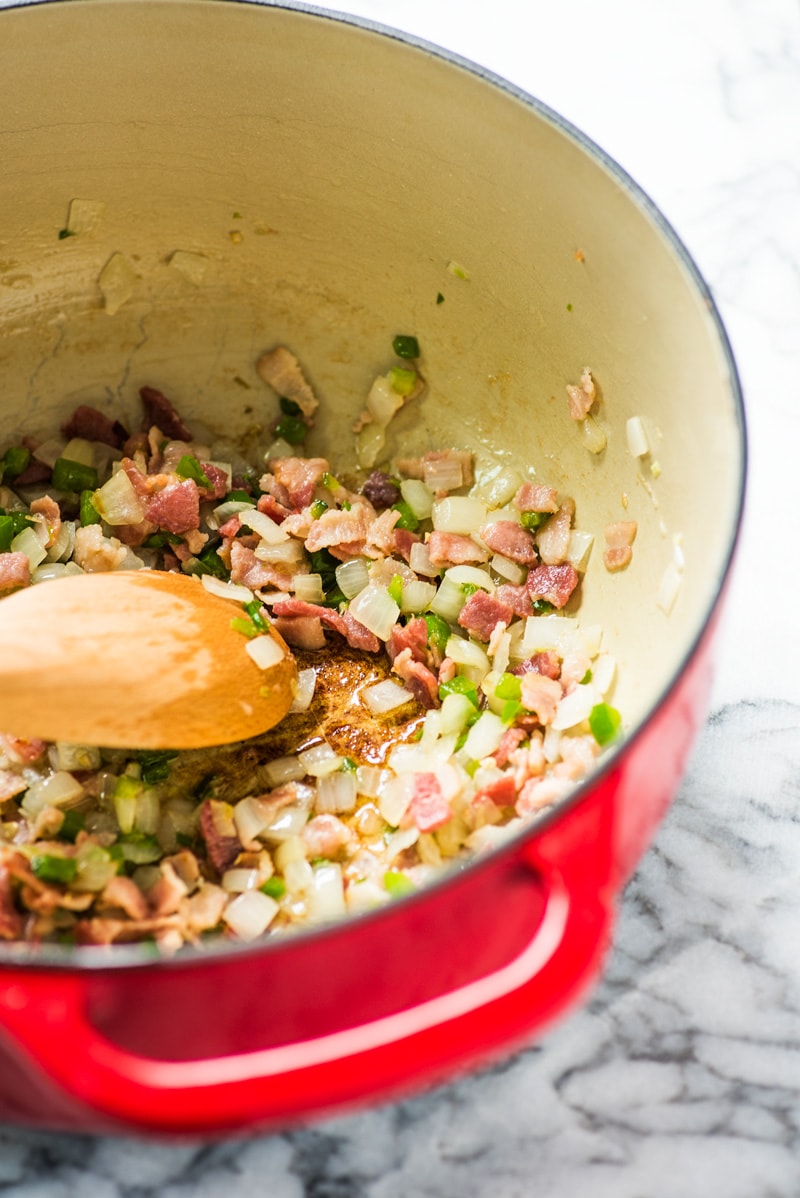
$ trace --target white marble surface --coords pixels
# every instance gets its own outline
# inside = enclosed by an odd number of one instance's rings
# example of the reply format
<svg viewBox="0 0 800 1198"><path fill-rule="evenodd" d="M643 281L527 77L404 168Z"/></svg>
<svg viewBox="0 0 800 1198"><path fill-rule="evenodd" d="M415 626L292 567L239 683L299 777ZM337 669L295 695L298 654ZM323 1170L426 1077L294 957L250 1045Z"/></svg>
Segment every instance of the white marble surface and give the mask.
<svg viewBox="0 0 800 1198"><path fill-rule="evenodd" d="M796 462L800 425L800 10L799 0L547 0L354 0L338 7L414 32L489 66L540 97L595 139L641 183L677 228L712 287L731 337L746 392L751 438L751 480L745 532L720 642L713 711L682 790L655 843L623 896L616 944L602 982L588 1003L536 1046L496 1069L402 1104L243 1144L173 1147L0 1129L0 1189L7 1198L145 1198L256 1198L524 1198L793 1198L800 1193L800 655L800 610L791 585L797 574L794 540L788 534L800 500Z"/></svg>

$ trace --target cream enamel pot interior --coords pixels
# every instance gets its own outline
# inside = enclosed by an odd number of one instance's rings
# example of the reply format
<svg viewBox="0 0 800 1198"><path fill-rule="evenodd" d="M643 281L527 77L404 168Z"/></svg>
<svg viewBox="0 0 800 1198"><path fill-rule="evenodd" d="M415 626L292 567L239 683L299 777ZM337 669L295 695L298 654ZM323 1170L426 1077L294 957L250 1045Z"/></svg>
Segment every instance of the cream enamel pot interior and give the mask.
<svg viewBox="0 0 800 1198"><path fill-rule="evenodd" d="M735 370L722 327L703 282L666 221L619 169L564 121L512 87L427 44L313 10L213 0L70 0L0 11L1 435L49 430L80 401L133 415L140 385L159 386L187 414L238 433L275 412L275 400L253 367L260 351L282 342L298 353L323 403L310 450L343 462L351 452L351 424L398 331L417 334L429 391L392 425L390 452L452 446L473 448L480 473L516 461L576 499L580 525L598 536L582 588L580 619L601 625L619 666L615 704L624 712L627 734L592 778L525 835L429 890L379 912L277 943L211 949L160 962L134 950L45 954L5 948L0 961L0 1119L62 1127L199 1134L271 1126L428 1084L513 1047L553 1019L596 978L610 937L615 895L643 852L675 790L707 700L711 638L737 535L744 485L744 421ZM565 388L588 364L599 384L606 451L590 454L567 410ZM609 575L601 563L602 528L618 518L639 522L632 565ZM115 253L136 273L131 296L113 315L104 309L97 276ZM59 239L73 197L103 202L103 217L92 232ZM678 537L685 561L680 592L669 616L655 602ZM657 470L627 452L626 420L638 414L650 430ZM204 256L206 272L195 285L169 261L179 249Z"/></svg>

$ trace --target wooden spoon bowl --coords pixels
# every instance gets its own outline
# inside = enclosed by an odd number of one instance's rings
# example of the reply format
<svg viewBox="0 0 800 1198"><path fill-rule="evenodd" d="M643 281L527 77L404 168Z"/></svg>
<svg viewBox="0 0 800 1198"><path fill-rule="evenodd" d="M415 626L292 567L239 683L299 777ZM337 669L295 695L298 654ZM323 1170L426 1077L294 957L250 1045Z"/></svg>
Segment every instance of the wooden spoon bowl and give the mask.
<svg viewBox="0 0 800 1198"><path fill-rule="evenodd" d="M241 614L240 606L206 590L197 578L166 572L139 570L76 575L43 583L8 596L0 604L0 729L14 735L109 747L162 748L197 748L248 739L275 726L290 709L296 685L296 665L287 647L274 628L268 632L282 652L274 665L262 670L246 651L247 637L231 627L231 618Z"/></svg>

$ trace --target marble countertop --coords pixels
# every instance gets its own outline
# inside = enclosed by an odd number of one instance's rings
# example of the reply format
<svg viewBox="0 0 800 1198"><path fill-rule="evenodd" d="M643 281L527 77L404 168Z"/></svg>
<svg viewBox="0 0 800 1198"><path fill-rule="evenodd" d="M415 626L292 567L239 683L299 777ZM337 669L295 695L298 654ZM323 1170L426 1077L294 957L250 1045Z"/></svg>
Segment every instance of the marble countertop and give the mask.
<svg viewBox="0 0 800 1198"><path fill-rule="evenodd" d="M797 0L574 0L561 5L537 0L353 0L336 7L414 32L492 68L536 95L583 129L635 177L674 224L709 282L729 331L744 385L749 419L751 466L748 514L721 636L712 712L677 800L622 899L616 939L602 982L585 1005L537 1044L496 1068L406 1102L249 1142L176 1147L0 1128L0 1189L6 1198L231 1198L486 1198L573 1198L792 1198L800 1193L800 607L792 598L797 566L785 532L799 505L796 456L800 432L800 12ZM788 603L767 603L768 595L786 592Z"/></svg>

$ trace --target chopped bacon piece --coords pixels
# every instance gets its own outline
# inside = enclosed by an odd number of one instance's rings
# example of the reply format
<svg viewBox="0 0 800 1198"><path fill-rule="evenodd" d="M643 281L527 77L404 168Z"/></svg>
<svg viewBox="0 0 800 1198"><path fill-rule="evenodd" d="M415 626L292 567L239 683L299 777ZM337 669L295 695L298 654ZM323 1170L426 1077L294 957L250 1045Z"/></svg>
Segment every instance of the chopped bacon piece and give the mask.
<svg viewBox="0 0 800 1198"><path fill-rule="evenodd" d="M182 903L181 911L187 922L189 931L196 934L213 929L218 925L230 897L228 893L220 887L209 882L204 882L197 891Z"/></svg>
<svg viewBox="0 0 800 1198"><path fill-rule="evenodd" d="M102 900L107 906L120 908L132 919L144 919L149 915L148 905L142 892L133 880L124 876L116 875L111 878L102 891Z"/></svg>
<svg viewBox="0 0 800 1198"><path fill-rule="evenodd" d="M151 496L147 509L147 518L159 528L178 535L198 528L200 520L199 507L199 494L197 484L191 479L185 479L178 483L172 483Z"/></svg>
<svg viewBox="0 0 800 1198"><path fill-rule="evenodd" d="M17 551L0 553L0 594L26 587L30 584L30 560L24 553Z"/></svg>
<svg viewBox="0 0 800 1198"><path fill-rule="evenodd" d="M512 608L494 596L489 594L480 588L468 597L458 617L458 624L480 640L488 642L496 626L500 623L506 626L510 623L513 613Z"/></svg>
<svg viewBox="0 0 800 1198"><path fill-rule="evenodd" d="M254 550L246 545L240 540L234 539L230 545L231 582L256 590L271 587L288 592L291 588L292 575L270 563L262 562L256 558Z"/></svg>
<svg viewBox="0 0 800 1198"><path fill-rule="evenodd" d="M414 544L421 542L421 536L406 529L398 528L395 526L393 530L393 548L407 563L410 559L411 549Z"/></svg>
<svg viewBox="0 0 800 1198"><path fill-rule="evenodd" d="M484 798L489 798L495 804L501 807L514 805L517 795L513 774L508 772L480 789L475 795L472 801L474 804Z"/></svg>
<svg viewBox="0 0 800 1198"><path fill-rule="evenodd" d="M603 555L603 560L607 570L616 571L625 568L632 559L632 545L637 532L638 526L636 521L613 522L605 527L604 534L606 545Z"/></svg>
<svg viewBox="0 0 800 1198"><path fill-rule="evenodd" d="M596 398L596 387L591 372L588 367L583 369L579 385L568 384L566 388L569 404L570 415L573 420L580 421L585 419Z"/></svg>
<svg viewBox="0 0 800 1198"><path fill-rule="evenodd" d="M0 769L0 803L1 803L25 791L28 787L28 783L18 774L12 771Z"/></svg>
<svg viewBox="0 0 800 1198"><path fill-rule="evenodd" d="M515 806L517 814L521 816L532 814L551 805L560 799L572 789L573 783L569 780L550 776L542 778L538 777L533 777L527 780L522 787Z"/></svg>
<svg viewBox="0 0 800 1198"><path fill-rule="evenodd" d="M181 879L172 865L167 861L162 861L160 865L160 876L148 892L148 899L154 916L163 916L172 914L178 911L181 901L188 895L188 888L185 882Z"/></svg>
<svg viewBox="0 0 800 1198"><path fill-rule="evenodd" d="M31 486L45 482L49 482L52 475L52 468L46 464L34 458L33 457L25 468L14 480L14 487L20 487Z"/></svg>
<svg viewBox="0 0 800 1198"><path fill-rule="evenodd" d="M456 665L452 658L444 657L438 669L438 680L439 684L443 684L452 680L456 675Z"/></svg>
<svg viewBox="0 0 800 1198"><path fill-rule="evenodd" d="M550 724L555 716L558 704L562 696L562 688L558 682L535 671L531 671L522 676L521 685L521 704L529 711L535 714L539 722L543 725Z"/></svg>
<svg viewBox="0 0 800 1198"><path fill-rule="evenodd" d="M13 940L21 937L23 926L23 917L15 908L11 874L2 860L0 860L0 939Z"/></svg>
<svg viewBox="0 0 800 1198"><path fill-rule="evenodd" d="M228 493L228 472L223 468L207 462L201 462L202 471L211 484L211 488L199 487L200 498L204 500L221 499Z"/></svg>
<svg viewBox="0 0 800 1198"><path fill-rule="evenodd" d="M188 442L192 440L192 433L180 416L171 401L155 388L145 386L140 389L140 395L145 411L145 430L155 425L167 438Z"/></svg>
<svg viewBox="0 0 800 1198"><path fill-rule="evenodd" d="M234 515L221 526L218 531L221 538L235 538L242 526L238 515Z"/></svg>
<svg viewBox="0 0 800 1198"><path fill-rule="evenodd" d="M302 828L301 837L311 858L320 857L331 858L336 856L341 849L345 848L350 844L352 837L350 830L344 822L334 815L325 813L315 816Z"/></svg>
<svg viewBox="0 0 800 1198"><path fill-rule="evenodd" d="M29 764L41 758L47 747L46 741L38 739L32 739L20 738L8 733L0 733L0 745L5 753L17 762Z"/></svg>
<svg viewBox="0 0 800 1198"><path fill-rule="evenodd" d="M443 566L470 563L482 563L488 560L488 552L480 547L469 536L438 531L432 531L428 543L430 561L437 566Z"/></svg>
<svg viewBox="0 0 800 1198"><path fill-rule="evenodd" d="M329 468L328 460L320 458L307 458L288 457L273 460L270 464L275 482L286 491L292 509L300 509L311 503L315 488Z"/></svg>
<svg viewBox="0 0 800 1198"><path fill-rule="evenodd" d="M306 418L313 416L319 402L304 376L296 357L284 346L278 346L261 355L256 364L256 371L262 379L275 390L278 395L292 400L297 403Z"/></svg>
<svg viewBox="0 0 800 1198"><path fill-rule="evenodd" d="M525 618L533 614L531 598L526 585L516 586L509 584L502 584L496 588L495 596L498 600L509 607L515 615Z"/></svg>
<svg viewBox="0 0 800 1198"><path fill-rule="evenodd" d="M428 628L425 620L421 615L411 619L406 625L396 624L392 629L386 648L390 661L394 661L403 650L408 649L413 659L429 665L430 651L428 645Z"/></svg>
<svg viewBox="0 0 800 1198"><path fill-rule="evenodd" d="M569 562L558 565L541 565L530 571L525 586L531 601L543 599L557 608L561 608L566 604L579 582L578 573Z"/></svg>
<svg viewBox="0 0 800 1198"><path fill-rule="evenodd" d="M453 814L443 793L437 776L433 773L419 773L413 774L414 792L408 808L401 822L404 827L415 826L422 832L431 832L447 823Z"/></svg>
<svg viewBox="0 0 800 1198"><path fill-rule="evenodd" d="M421 458L399 460L397 464L399 471L408 478L423 480L429 487L440 495L463 486L471 486L474 480L473 469L473 454L469 451L448 449L443 451L430 451ZM444 488L440 485L446 476L449 485Z"/></svg>
<svg viewBox="0 0 800 1198"><path fill-rule="evenodd" d="M269 516L275 523L280 524L290 513L290 508L283 505L271 494L264 494L260 496L256 505L257 510Z"/></svg>
<svg viewBox="0 0 800 1198"><path fill-rule="evenodd" d="M508 763L511 755L526 738L527 734L525 730L516 726L512 726L505 731L495 752L492 756L498 768L504 768Z"/></svg>
<svg viewBox="0 0 800 1198"><path fill-rule="evenodd" d="M107 945L112 943L137 941L151 935L163 944L167 933L179 931L180 922L178 916L166 916L139 920L104 918L92 918L78 921L75 926L76 943L87 945Z"/></svg>
<svg viewBox="0 0 800 1198"><path fill-rule="evenodd" d="M293 647L309 650L315 650L324 648L326 642L322 623L318 617L300 616L292 617L278 617L273 620L273 626L288 644Z"/></svg>
<svg viewBox="0 0 800 1198"><path fill-rule="evenodd" d="M127 550L117 537L104 537L100 524L91 524L76 529L73 559L85 572L104 572L118 569L127 556Z"/></svg>
<svg viewBox="0 0 800 1198"><path fill-rule="evenodd" d="M347 611L344 616L332 609L291 598L277 601L272 608L275 617L291 617L295 616L316 617L344 637L352 647L364 649L369 652L378 652L381 647L381 643L376 636L362 625Z"/></svg>
<svg viewBox="0 0 800 1198"><path fill-rule="evenodd" d="M233 807L225 802L208 799L201 805L199 815L199 828L206 846L208 858L216 870L221 874L231 866L242 849L233 817Z"/></svg>
<svg viewBox="0 0 800 1198"><path fill-rule="evenodd" d="M31 514L42 516L49 533L48 539L45 544L45 548L50 548L55 542L61 527L61 512L58 504L50 495L45 495L32 501L30 505Z"/></svg>
<svg viewBox="0 0 800 1198"><path fill-rule="evenodd" d="M312 522L306 541L306 549L311 553L323 548L334 548L345 547L352 548L353 554L358 554L365 543L368 532L371 508L363 503L353 504L351 510L330 509L326 511L317 519Z"/></svg>
<svg viewBox="0 0 800 1198"><path fill-rule="evenodd" d="M380 471L373 471L364 482L361 492L375 508L389 508L400 500L401 492L397 485L384 473Z"/></svg>
<svg viewBox="0 0 800 1198"><path fill-rule="evenodd" d="M133 458L136 453L140 453L144 455L145 459L149 456L150 450L149 433L144 431L131 434L124 442L121 447L123 453L126 458Z"/></svg>
<svg viewBox="0 0 800 1198"><path fill-rule="evenodd" d="M557 565L565 560L568 552L573 519L575 511L575 502L571 499L566 499L557 512L544 523L536 535L536 543L542 562L546 565Z"/></svg>
<svg viewBox="0 0 800 1198"><path fill-rule="evenodd" d="M365 549L365 555L371 558L377 558L390 555L394 547L394 528L401 515L399 511L392 509L387 509L372 521L368 527Z"/></svg>
<svg viewBox="0 0 800 1198"><path fill-rule="evenodd" d="M118 420L111 420L107 415L88 405L79 405L73 412L70 418L60 428L66 438L75 438L104 443L116 449L120 449L130 434Z"/></svg>
<svg viewBox="0 0 800 1198"><path fill-rule="evenodd" d="M520 487L514 497L513 503L520 512L554 513L558 510L557 493L556 489L550 486L525 481Z"/></svg>
<svg viewBox="0 0 800 1198"><path fill-rule="evenodd" d="M514 520L503 520L482 526L479 531L482 540L492 551L520 564L529 565L534 564L538 559L533 534Z"/></svg>
<svg viewBox="0 0 800 1198"><path fill-rule="evenodd" d="M439 682L436 675L422 662L413 658L411 648L406 648L401 651L395 659L392 665L392 669L403 681L421 705L428 709L437 708L439 704L438 693Z"/></svg>
<svg viewBox="0 0 800 1198"><path fill-rule="evenodd" d="M561 674L561 663L557 654L551 650L546 650L535 654L510 670L511 673L517 676L522 676L528 673L533 672L552 679L559 679Z"/></svg>

